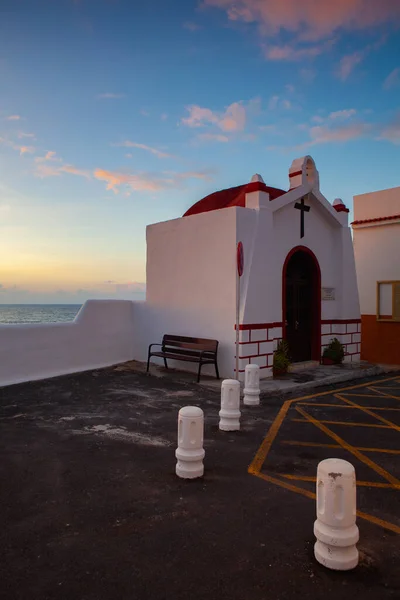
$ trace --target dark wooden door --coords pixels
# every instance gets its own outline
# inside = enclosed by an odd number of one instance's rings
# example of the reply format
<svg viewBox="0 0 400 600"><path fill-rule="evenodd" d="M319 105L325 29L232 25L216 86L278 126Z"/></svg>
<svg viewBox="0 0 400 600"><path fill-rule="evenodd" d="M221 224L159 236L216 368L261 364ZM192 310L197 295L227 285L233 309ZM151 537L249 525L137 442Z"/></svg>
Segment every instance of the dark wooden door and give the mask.
<svg viewBox="0 0 400 600"><path fill-rule="evenodd" d="M313 310L313 295L314 287L312 266L305 254L299 252L292 257L288 264L286 274L286 337L289 347L290 355L292 362L297 362L311 360L312 354Z"/></svg>

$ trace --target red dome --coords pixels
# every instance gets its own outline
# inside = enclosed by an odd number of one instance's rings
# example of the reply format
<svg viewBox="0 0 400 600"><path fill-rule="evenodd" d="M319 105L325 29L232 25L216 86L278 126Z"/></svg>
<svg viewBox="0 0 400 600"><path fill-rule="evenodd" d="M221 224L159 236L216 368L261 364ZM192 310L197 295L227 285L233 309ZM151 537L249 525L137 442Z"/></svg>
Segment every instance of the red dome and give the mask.
<svg viewBox="0 0 400 600"><path fill-rule="evenodd" d="M273 200L286 193L286 191L276 188L266 186L264 183L258 181L218 191L211 194L205 197L196 203L185 212L183 216L189 216L215 210L236 206L245 207L245 195L250 192L257 191L264 191L270 194L270 200Z"/></svg>

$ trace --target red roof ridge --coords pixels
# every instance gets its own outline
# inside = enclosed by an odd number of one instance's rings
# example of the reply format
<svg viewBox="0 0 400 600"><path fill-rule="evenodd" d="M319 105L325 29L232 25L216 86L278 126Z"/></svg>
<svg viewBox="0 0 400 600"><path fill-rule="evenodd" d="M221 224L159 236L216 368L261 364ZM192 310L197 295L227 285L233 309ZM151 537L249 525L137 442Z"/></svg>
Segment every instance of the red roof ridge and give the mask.
<svg viewBox="0 0 400 600"><path fill-rule="evenodd" d="M351 225L357 225L366 223L370 223L383 221L388 220L400 219L400 214L396 214L398 215L395 215L380 217L373 218L361 220L356 220L351 223Z"/></svg>

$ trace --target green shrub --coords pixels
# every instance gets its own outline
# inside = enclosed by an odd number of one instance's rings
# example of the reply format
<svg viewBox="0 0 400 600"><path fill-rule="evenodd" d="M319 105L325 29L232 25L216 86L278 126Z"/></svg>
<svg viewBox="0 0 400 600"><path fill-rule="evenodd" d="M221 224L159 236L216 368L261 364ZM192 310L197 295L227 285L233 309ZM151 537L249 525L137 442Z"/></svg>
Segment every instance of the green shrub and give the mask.
<svg viewBox="0 0 400 600"><path fill-rule="evenodd" d="M339 364L343 362L344 357L345 353L344 351L344 347L341 343L337 338L333 338L323 352L323 358L327 358L332 360L335 364Z"/></svg>

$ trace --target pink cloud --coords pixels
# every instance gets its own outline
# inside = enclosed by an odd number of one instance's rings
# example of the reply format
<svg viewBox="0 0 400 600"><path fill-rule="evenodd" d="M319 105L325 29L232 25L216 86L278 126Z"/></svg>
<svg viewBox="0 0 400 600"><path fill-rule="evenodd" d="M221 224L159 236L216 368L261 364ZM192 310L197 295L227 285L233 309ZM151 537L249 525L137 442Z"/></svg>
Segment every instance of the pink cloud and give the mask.
<svg viewBox="0 0 400 600"><path fill-rule="evenodd" d="M226 135L220 134L218 134L208 133L198 134L197 139L198 139L202 141L214 141L224 143L228 143L229 139Z"/></svg>
<svg viewBox="0 0 400 600"><path fill-rule="evenodd" d="M352 124L335 128L330 128L323 126L313 126L309 131L312 140L309 144L312 145L330 142L343 142L358 138L365 134L368 131L369 127L366 123L355 123L357 124Z"/></svg>
<svg viewBox="0 0 400 600"><path fill-rule="evenodd" d="M317 40L326 38L339 30L360 30L386 23L400 22L400 3L393 0L338 0L331 2L316 0L260 0L203 0L203 4L225 10L230 20L259 23L263 32L268 35L277 35L282 29L294 33L300 33L303 40Z"/></svg>
<svg viewBox="0 0 400 600"><path fill-rule="evenodd" d="M400 83L400 68L398 67L393 70L386 78L383 85L384 89L388 90L399 85Z"/></svg>
<svg viewBox="0 0 400 600"><path fill-rule="evenodd" d="M127 141L121 142L123 143L114 144L115 146L128 147L132 147L145 150L153 154L159 158L173 158L173 155L149 146L147 145L126 140Z"/></svg>
<svg viewBox="0 0 400 600"><path fill-rule="evenodd" d="M189 116L185 118L182 118L182 123L190 127L203 127L206 125L213 124L223 131L228 132L243 131L246 123L246 108L239 102L235 102L228 106L226 110L222 113L213 112L211 109L201 107L197 105L192 105L186 108L189 112Z"/></svg>
<svg viewBox="0 0 400 600"><path fill-rule="evenodd" d="M327 45L323 44L305 47L300 47L287 44L282 46L270 46L265 48L264 52L267 59L275 61L298 61L310 58L313 58L323 53L327 49Z"/></svg>
<svg viewBox="0 0 400 600"><path fill-rule="evenodd" d="M35 152L35 148L31 146L20 146L18 148L21 156L28 153L33 153Z"/></svg>
<svg viewBox="0 0 400 600"><path fill-rule="evenodd" d="M359 51L352 54L344 56L341 60L338 67L337 72L338 77L343 81L347 79L357 65L361 63L364 59L367 51Z"/></svg>
<svg viewBox="0 0 400 600"><path fill-rule="evenodd" d="M181 173L169 172L164 172L159 175L147 174L134 174L117 171L111 171L99 168L95 170L93 174L96 179L107 182L106 189L118 194L122 186L128 188L132 191L157 192L169 188L178 186L184 181L190 179L210 179L210 173L204 172L185 172Z"/></svg>
<svg viewBox="0 0 400 600"><path fill-rule="evenodd" d="M330 113L328 118L332 120L341 119L346 119L350 118L356 114L356 109L346 109L342 110L333 112Z"/></svg>
<svg viewBox="0 0 400 600"><path fill-rule="evenodd" d="M200 25L196 24L197 23L190 21L186 21L188 22L183 23L183 27L188 30L193 32L198 30L201 29Z"/></svg>
<svg viewBox="0 0 400 600"><path fill-rule="evenodd" d="M6 118L9 121L16 121L21 119L21 116L19 115L11 115Z"/></svg>
<svg viewBox="0 0 400 600"><path fill-rule="evenodd" d="M61 159L57 157L56 156L56 152L52 151L48 151L45 156L41 157L37 157L35 158L35 162L40 163L48 161L60 161Z"/></svg>
<svg viewBox="0 0 400 600"><path fill-rule="evenodd" d="M393 121L387 125L382 128L380 135L378 139L388 141L399 146L400 142L400 111L395 117Z"/></svg>

